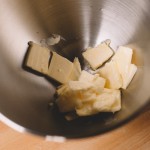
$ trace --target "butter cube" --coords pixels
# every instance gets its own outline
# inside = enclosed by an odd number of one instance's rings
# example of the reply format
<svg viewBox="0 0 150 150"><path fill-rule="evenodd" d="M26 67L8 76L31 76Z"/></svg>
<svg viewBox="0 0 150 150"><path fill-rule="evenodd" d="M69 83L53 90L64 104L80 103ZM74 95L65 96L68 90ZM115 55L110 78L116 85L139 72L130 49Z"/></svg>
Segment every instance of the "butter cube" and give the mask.
<svg viewBox="0 0 150 150"><path fill-rule="evenodd" d="M121 76L117 67L117 65L115 61L111 61L107 63L106 62L105 66L104 66L101 68L100 68L98 73L101 74L99 75L106 79L106 83L105 87L107 88L114 89L118 89L122 87L122 80Z"/></svg>
<svg viewBox="0 0 150 150"><path fill-rule="evenodd" d="M96 97L96 90L98 90L94 88L93 84L89 82L79 81L69 81L68 86L71 92L74 92L74 96L75 94L77 101L78 99L78 105L80 101L80 105L77 106L81 106L83 102L88 102L86 101L90 102L88 101L94 101Z"/></svg>
<svg viewBox="0 0 150 150"><path fill-rule="evenodd" d="M117 51L115 55L113 56L112 61L113 59L116 63L120 74L121 74L122 80L122 88L125 89L126 89L129 84L131 81L136 72L137 68L136 66L131 64L132 57L133 51L132 49L127 47L121 46L120 46Z"/></svg>
<svg viewBox="0 0 150 150"><path fill-rule="evenodd" d="M50 54L50 50L44 47L42 47L39 45L32 42L29 42L29 49L28 54L27 56L25 65L28 67L32 68L34 70L44 74L47 74L48 70L48 65Z"/></svg>
<svg viewBox="0 0 150 150"><path fill-rule="evenodd" d="M101 44L94 48L89 48L84 52L82 54L85 60L89 63L93 70L95 70L99 67L113 55L113 51L110 47L109 45L104 42L104 43Z"/></svg>
<svg viewBox="0 0 150 150"><path fill-rule="evenodd" d="M61 56L55 52L52 52L52 57L50 63L50 64L47 75L53 79L61 83L65 83L69 81L71 72L72 72L73 67L73 63L68 60L65 58Z"/></svg>
<svg viewBox="0 0 150 150"><path fill-rule="evenodd" d="M78 80L81 73L81 66L78 58L76 57L74 60L73 64L73 68L70 76L70 80Z"/></svg>
<svg viewBox="0 0 150 150"><path fill-rule="evenodd" d="M130 64L129 70L128 74L126 78L126 81L122 87L124 89L126 89L130 83L134 76L137 70L137 66L133 64Z"/></svg>
<svg viewBox="0 0 150 150"><path fill-rule="evenodd" d="M98 111L99 112L115 112L120 110L121 108L121 95L120 90L108 89L104 89L104 91L99 95L98 96L96 100L93 105L93 109Z"/></svg>
<svg viewBox="0 0 150 150"><path fill-rule="evenodd" d="M46 48L32 42L30 42L29 45L29 50L26 61L26 66L32 68L32 69L44 74L61 83L65 83L70 80L70 76L72 71L75 75L75 77L78 76L79 76L80 68L79 63L76 57L74 64L65 58L61 56L55 52L53 52ZM73 65L75 69L76 67L77 69L73 71ZM50 65L49 63L50 60Z"/></svg>
<svg viewBox="0 0 150 150"><path fill-rule="evenodd" d="M84 104L81 108L77 108L75 109L77 114L77 115L82 116L88 116L93 115L98 113L98 111L97 110L93 108L93 102L87 102L89 103L84 103Z"/></svg>

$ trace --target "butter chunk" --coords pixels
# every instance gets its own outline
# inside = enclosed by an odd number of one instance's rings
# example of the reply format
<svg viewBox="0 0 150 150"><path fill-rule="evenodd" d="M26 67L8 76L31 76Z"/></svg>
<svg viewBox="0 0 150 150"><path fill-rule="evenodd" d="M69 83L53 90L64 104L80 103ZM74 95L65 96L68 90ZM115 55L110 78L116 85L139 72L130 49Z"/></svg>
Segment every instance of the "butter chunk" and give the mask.
<svg viewBox="0 0 150 150"><path fill-rule="evenodd" d="M130 64L129 71L127 76L126 81L122 87L124 89L126 89L130 83L134 76L137 70L137 66L133 64Z"/></svg>
<svg viewBox="0 0 150 150"><path fill-rule="evenodd" d="M61 112L69 112L74 110L76 105L77 99L76 101L76 97L74 97L72 91L71 93L69 89L67 86L63 87L63 92L61 92L61 96L60 94L56 101L57 104L60 111Z"/></svg>
<svg viewBox="0 0 150 150"><path fill-rule="evenodd" d="M84 70L81 72L80 78L79 76L79 81L89 82L92 83L93 87L94 89L95 87L95 91L98 92L99 92L104 88L106 80L103 78L98 75L100 74L95 74L93 75Z"/></svg>
<svg viewBox="0 0 150 150"><path fill-rule="evenodd" d="M56 89L56 92L59 96L63 94L63 91L64 93L67 88L66 84L64 84L60 86Z"/></svg>
<svg viewBox="0 0 150 150"><path fill-rule="evenodd" d="M81 66L78 58L76 57L74 60L73 64L73 68L70 76L70 80L78 80L81 73Z"/></svg>
<svg viewBox="0 0 150 150"><path fill-rule="evenodd" d="M95 70L99 67L113 55L113 51L110 47L109 45L104 42L104 43L101 44L94 48L89 48L84 52L82 54L85 60L89 63L93 70Z"/></svg>
<svg viewBox="0 0 150 150"><path fill-rule="evenodd" d="M79 81L92 82L93 81L95 77L100 76L98 75L93 75L84 70L83 69L79 78Z"/></svg>
<svg viewBox="0 0 150 150"><path fill-rule="evenodd" d="M74 85L77 84L73 82L75 81L69 81L69 82L59 87L56 92L57 92L58 96L57 100L56 101L57 104L60 111L61 112L69 112L75 110L75 107L83 105L82 104L80 94L80 90L77 90L76 91L76 86L74 89ZM73 85L73 89L72 87ZM69 83L70 82L72 83ZM85 87L86 89L86 86ZM78 89L78 86L77 88Z"/></svg>
<svg viewBox="0 0 150 150"><path fill-rule="evenodd" d="M98 76L98 77L93 80L93 85L95 89L95 90L97 93L97 94L101 92L101 90L103 90L105 86L106 81L107 80L103 78Z"/></svg>
<svg viewBox="0 0 150 150"><path fill-rule="evenodd" d="M76 57L75 56L74 63L73 61L75 68L76 66L76 70L80 73L81 73L81 66L78 58Z"/></svg>
<svg viewBox="0 0 150 150"><path fill-rule="evenodd" d="M68 81L73 68L73 63L68 60L65 58L61 56L55 52L52 52L52 56L50 64L47 75L53 79L61 83L66 83Z"/></svg>
<svg viewBox="0 0 150 150"><path fill-rule="evenodd" d="M32 68L34 70L44 74L47 74L48 70L48 65L50 54L50 50L44 47L42 47L39 45L32 42L29 42L29 49L25 65L28 67Z"/></svg>
<svg viewBox="0 0 150 150"><path fill-rule="evenodd" d="M75 108L76 112L79 116L88 116L96 114L100 112L113 112L113 113L120 110L121 108L121 95L120 90L108 89L105 88L102 93L96 96L94 101L92 101L86 102L81 105L81 107L77 108Z"/></svg>
<svg viewBox="0 0 150 150"><path fill-rule="evenodd" d="M96 97L96 90L93 85L93 84L89 82L79 81L69 81L68 86L70 90L70 92L74 93L73 96L74 94L74 98L75 96L78 101L79 99L78 105L80 101L80 106L81 106L83 102L88 102L86 101L90 102L88 101L94 101Z"/></svg>
<svg viewBox="0 0 150 150"><path fill-rule="evenodd" d="M99 112L115 112L120 110L121 108L121 95L120 90L108 89L104 89L104 91L99 95L98 96L96 100L93 105L93 109L98 111Z"/></svg>
<svg viewBox="0 0 150 150"><path fill-rule="evenodd" d="M59 96L57 100L58 107L61 112L67 112L75 110L75 107L81 107L82 105L83 100L84 102L85 97L85 95L87 99L85 100L91 99L91 94L89 97L89 94L88 94L92 86L90 83L86 83L78 81L69 81L69 82L65 84L58 89L57 90L57 94L58 92Z"/></svg>
<svg viewBox="0 0 150 150"><path fill-rule="evenodd" d="M61 112L67 112L75 110L75 108L81 108L85 102L90 102L95 101L96 97L97 96L94 87L93 89L93 84L91 83L86 82L82 81L69 81L69 82L65 84L59 88L57 89L57 93L59 97L58 97L57 101L58 107Z"/></svg>
<svg viewBox="0 0 150 150"><path fill-rule="evenodd" d="M117 65L115 61L111 61L107 63L106 62L105 66L104 66L101 68L100 68L98 73L101 74L99 75L106 79L106 83L105 87L107 88L114 89L120 89L122 86L122 80L121 76L117 67Z"/></svg>
<svg viewBox="0 0 150 150"><path fill-rule="evenodd" d="M70 81L69 80L68 85L70 89L75 91L80 90L86 90L92 87L92 84L87 82L77 81Z"/></svg>
<svg viewBox="0 0 150 150"><path fill-rule="evenodd" d="M134 64L134 66L131 64L133 51L132 49L127 47L121 46L120 46L117 51L115 55L113 56L112 61L113 59L116 63L120 74L121 74L122 80L122 88L125 89L126 89L129 84L131 81L133 77L136 72L137 68Z"/></svg>
<svg viewBox="0 0 150 150"><path fill-rule="evenodd" d="M89 102L87 103L85 103L81 108L77 108L75 109L77 114L77 115L82 116L88 116L93 115L98 113L98 111L97 110L93 108L93 103Z"/></svg>
<svg viewBox="0 0 150 150"><path fill-rule="evenodd" d="M59 96L56 102L57 102L60 112L67 112L75 110L78 115L81 116L87 116L95 114L101 112L113 112L117 111L121 109L121 97L120 92L119 90L109 89L104 88L102 91L102 88L98 94L96 90L98 90L92 83L83 81L69 81L69 82L59 87L61 88L57 89L57 94L58 92Z"/></svg>

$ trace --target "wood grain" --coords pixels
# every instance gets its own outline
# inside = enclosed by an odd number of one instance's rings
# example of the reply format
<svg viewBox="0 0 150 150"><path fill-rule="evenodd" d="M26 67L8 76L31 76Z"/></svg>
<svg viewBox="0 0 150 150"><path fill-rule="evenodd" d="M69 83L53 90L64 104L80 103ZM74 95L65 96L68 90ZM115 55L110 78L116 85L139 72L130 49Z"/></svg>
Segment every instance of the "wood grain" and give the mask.
<svg viewBox="0 0 150 150"><path fill-rule="evenodd" d="M46 141L40 137L29 134L23 134L19 133L8 127L1 122L0 125L0 150L84 150L136 150L149 150L150 148L150 110L148 110L144 112L138 117L131 122L121 127L120 128L108 133L94 137L85 139L73 140L69 140L66 142L62 143L52 142Z"/></svg>

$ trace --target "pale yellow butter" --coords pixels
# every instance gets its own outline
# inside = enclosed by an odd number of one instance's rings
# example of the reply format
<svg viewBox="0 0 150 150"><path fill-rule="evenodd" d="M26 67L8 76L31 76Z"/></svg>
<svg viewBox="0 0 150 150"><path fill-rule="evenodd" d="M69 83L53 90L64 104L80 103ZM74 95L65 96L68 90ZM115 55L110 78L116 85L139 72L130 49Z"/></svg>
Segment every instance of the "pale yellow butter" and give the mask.
<svg viewBox="0 0 150 150"><path fill-rule="evenodd" d="M47 75L53 79L61 83L65 83L69 81L70 78L69 78L73 68L73 63L71 62L67 59L61 56L55 52L54 53L53 51L51 60Z"/></svg>
<svg viewBox="0 0 150 150"><path fill-rule="evenodd" d="M83 69L79 78L79 81L91 82L98 76L100 75L96 74L98 75L93 75L84 70Z"/></svg>
<svg viewBox="0 0 150 150"><path fill-rule="evenodd" d="M96 100L93 105L93 109L98 111L99 112L115 112L120 110L121 108L121 94L120 90L108 89L104 89L102 93L98 95L98 98L97 96Z"/></svg>
<svg viewBox="0 0 150 150"><path fill-rule="evenodd" d="M70 92L73 92L76 97L76 99L80 101L80 106L81 106L83 102L91 101L95 100L96 94L96 90L93 85L92 83L83 81L69 81L68 84L68 86L70 90ZM76 107L78 107L77 105Z"/></svg>
<svg viewBox="0 0 150 150"><path fill-rule="evenodd" d="M74 103L74 110L77 109L84 107L85 103L90 103L95 101L98 94L101 93L104 87L105 83L105 79L101 78L98 74L94 75L91 74L85 71L82 71L80 77L78 81L70 81L65 84L59 88L58 87L57 92L59 96L59 97L57 100L58 106L60 111L63 112L67 112L67 111L72 109ZM70 105L67 103L71 103Z"/></svg>
<svg viewBox="0 0 150 150"><path fill-rule="evenodd" d="M84 52L82 54L85 60L89 63L93 70L95 70L99 67L105 62L113 55L113 51L109 46L109 45L104 42L104 43L101 44L94 48L89 48Z"/></svg>
<svg viewBox="0 0 150 150"><path fill-rule="evenodd" d="M75 110L78 116L88 116L96 114L102 112L115 112L121 110L121 93L120 88L126 89L135 74L137 70L137 66L131 63L133 50L129 48L121 46L117 51L110 61L96 71L96 74L92 74L84 70L80 71L80 75L77 81L70 81L68 82L58 90L60 96L58 100L57 100L60 111L64 112L73 111ZM110 45L105 42L94 48L90 48L85 52L83 54L84 57L89 63L93 69L97 68L110 58L112 56L113 52L109 46ZM98 55L101 51L102 56Z"/></svg>
<svg viewBox="0 0 150 150"><path fill-rule="evenodd" d="M67 88L66 84L64 84L60 86L56 89L56 91L59 96L63 94Z"/></svg>
<svg viewBox="0 0 150 150"><path fill-rule="evenodd" d="M78 81L69 81L69 82L65 84L58 89L57 90L57 94L58 92L59 96L57 100L57 103L60 111L63 112L67 112L75 110L75 107L77 107L81 106L84 99L86 99L83 97L85 97L87 92L92 88L92 84L84 82ZM88 98L90 98L89 96ZM86 100L88 100L87 98Z"/></svg>
<svg viewBox="0 0 150 150"><path fill-rule="evenodd" d="M85 103L81 106L83 107L77 108L75 108L77 115L82 116L88 116L93 115L98 113L98 111L97 110L93 108L93 102L88 102L86 103Z"/></svg>
<svg viewBox="0 0 150 150"><path fill-rule="evenodd" d="M89 82L92 83L93 87L94 88L96 93L102 92L100 91L104 88L106 80L103 78L98 75L100 74L94 74L94 75L87 72L88 71L83 70L81 73L80 78L79 76L79 81Z"/></svg>
<svg viewBox="0 0 150 150"><path fill-rule="evenodd" d="M51 51L46 48L42 47L37 44L31 42L30 45L29 51L26 62L26 66L27 66L37 71L46 75L59 82L64 85L57 88L57 92L58 96L56 102L60 111L61 112L65 112L76 111L76 114L80 116L87 116L96 114L100 112L115 112L121 110L121 95L120 88L126 89L128 85L129 85L137 70L137 66L131 63L133 51L129 48L122 46L120 46L115 54L110 61L105 64L104 66L97 70L97 74L91 74L85 70L81 71L81 67L78 58L75 58L73 63L67 59L61 56L55 52ZM90 65L94 70L101 66L105 62L113 55L113 50L110 48L109 43L104 42L95 48L88 48L86 52L83 53L83 56Z"/></svg>
<svg viewBox="0 0 150 150"><path fill-rule="evenodd" d="M100 68L98 73L101 74L99 75L106 79L106 83L105 87L107 88L114 89L120 89L122 86L122 80L121 76L117 67L117 65L115 61L111 61L107 63L101 68Z"/></svg>
<svg viewBox="0 0 150 150"><path fill-rule="evenodd" d="M57 99L56 102L61 113L62 112L69 112L74 110L75 108L76 103L77 101L76 97L73 97L73 93L69 91L71 90L66 86L64 87L63 88L63 92L61 92L61 93Z"/></svg>
<svg viewBox="0 0 150 150"><path fill-rule="evenodd" d="M29 45L30 46L29 49L26 61L26 66L31 67L29 68L33 68L32 69L44 74L47 74L48 70L48 65L50 54L50 50L44 47L42 47L39 45L32 42L30 42Z"/></svg>
<svg viewBox="0 0 150 150"><path fill-rule="evenodd" d="M126 79L126 81L122 87L124 89L126 89L132 80L137 70L137 66L133 64L130 64L129 69L128 76L127 74L125 81Z"/></svg>
<svg viewBox="0 0 150 150"><path fill-rule="evenodd" d="M30 45L29 50L26 61L26 66L27 66L39 72L44 74L61 83L65 83L69 81L70 80L70 76L72 72L75 73L76 73L76 76L79 76L80 70L80 68L79 63L77 59L75 59L74 64L72 62L56 53L57 52L53 52L46 48L32 42L30 42L29 45ZM76 69L75 71L74 72L73 71L73 68L77 68Z"/></svg>
<svg viewBox="0 0 150 150"><path fill-rule="evenodd" d="M71 79L69 80L78 80L81 73L81 66L78 58L76 56L73 63L73 68L71 74L69 78Z"/></svg>
<svg viewBox="0 0 150 150"><path fill-rule="evenodd" d="M120 110L121 108L121 95L120 90L108 89L105 88L100 94L95 97L95 100L90 101L86 102L85 102L80 106L82 107L76 108L75 107L76 113L80 116L88 116L99 113L100 112L115 112Z"/></svg>
<svg viewBox="0 0 150 150"><path fill-rule="evenodd" d="M86 90L92 87L92 84L87 82L79 81L69 81L68 84L69 88L74 91L81 90Z"/></svg>
<svg viewBox="0 0 150 150"><path fill-rule="evenodd" d="M117 51L115 55L113 56L112 60L116 62L119 72L122 78L122 88L125 89L126 89L134 76L137 70L137 67L135 65L131 64L132 57L133 51L132 49L127 47L121 46L120 46Z"/></svg>

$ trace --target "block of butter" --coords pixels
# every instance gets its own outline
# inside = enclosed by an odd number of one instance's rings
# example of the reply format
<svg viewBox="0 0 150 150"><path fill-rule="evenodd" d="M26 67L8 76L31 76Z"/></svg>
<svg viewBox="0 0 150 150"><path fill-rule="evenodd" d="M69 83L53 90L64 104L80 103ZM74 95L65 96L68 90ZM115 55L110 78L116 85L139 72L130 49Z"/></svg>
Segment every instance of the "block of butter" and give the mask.
<svg viewBox="0 0 150 150"><path fill-rule="evenodd" d="M67 82L70 80L78 80L79 77L81 72L81 67L78 58L75 58L73 63L67 59L56 53L46 48L32 42L29 42L29 49L25 64L26 66L31 68L43 74L48 76L53 79L62 84Z"/></svg>
<svg viewBox="0 0 150 150"><path fill-rule="evenodd" d="M132 49L127 47L121 46L120 46L117 51L115 55L113 56L112 60L116 62L120 75L121 73L122 81L122 88L125 89L126 89L134 76L137 70L137 66L136 66L133 64L131 64L132 57L133 51Z"/></svg>
<svg viewBox="0 0 150 150"><path fill-rule="evenodd" d="M59 82L60 83L65 83L69 81L71 73L73 69L73 63L71 62L67 59L61 56L55 52L52 52L52 56L51 58L49 67L47 75L53 79Z"/></svg>
<svg viewBox="0 0 150 150"><path fill-rule="evenodd" d="M28 52L25 64L26 66L31 68L36 71L40 72L44 74L47 74L48 70L48 65L50 54L50 50L44 47L39 46L39 45L32 42L29 42L29 45Z"/></svg>
<svg viewBox="0 0 150 150"><path fill-rule="evenodd" d="M111 60L111 61L107 63L102 67L100 68L98 72L100 75L101 76L106 79L106 83L105 87L107 88L114 89L120 89L122 86L122 78L120 73L119 72L117 65L115 61Z"/></svg>
<svg viewBox="0 0 150 150"><path fill-rule="evenodd" d="M94 48L89 48L84 52L82 54L84 58L90 65L93 70L95 70L99 67L105 62L113 55L113 51L107 43L104 42L102 43L96 47Z"/></svg>

